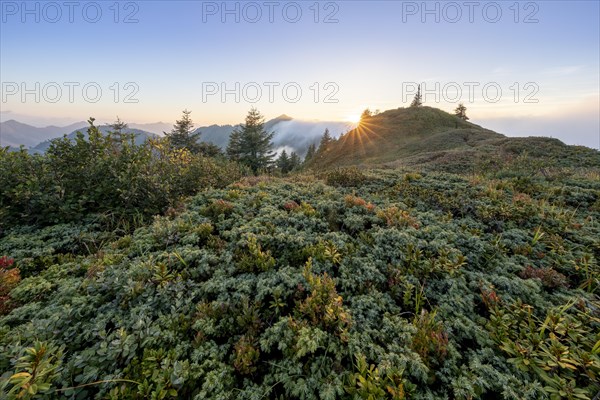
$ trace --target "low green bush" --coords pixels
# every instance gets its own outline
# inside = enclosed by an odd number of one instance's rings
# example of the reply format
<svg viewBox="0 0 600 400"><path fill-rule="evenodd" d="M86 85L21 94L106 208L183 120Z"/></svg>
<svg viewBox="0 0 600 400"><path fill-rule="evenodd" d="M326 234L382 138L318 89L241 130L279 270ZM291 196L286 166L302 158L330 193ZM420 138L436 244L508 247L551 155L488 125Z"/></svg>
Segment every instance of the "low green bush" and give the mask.
<svg viewBox="0 0 600 400"><path fill-rule="evenodd" d="M106 226L128 230L132 226L141 224L150 216L164 212L170 207L174 207L186 197L208 188L223 187L241 178L245 170L236 164L221 159L204 157L190 152L185 149L172 149L164 139L154 139L140 145L135 144L132 135L102 135L91 119L86 137L80 132L73 141L66 137L54 140L44 155L29 155L24 148L13 153L6 148L0 149L0 185L3 189L0 193L0 230L5 230L16 224L32 224L44 226L61 223L67 223L90 219L93 214Z"/></svg>
<svg viewBox="0 0 600 400"><path fill-rule="evenodd" d="M6 287L11 304L0 320L0 398L140 399L336 399L377 398L402 399L593 399L600 390L600 342L599 259L600 215L591 199L599 193L600 181L585 178L548 180L534 175L534 189L525 195L519 183L485 176L471 177L430 172L407 180L405 172L389 170L362 172L363 183L343 177L344 186L310 179L253 179L199 192L181 208L161 216L123 236L89 237L99 229L69 223L45 228L13 227L0 240L0 252L26 271Z"/></svg>

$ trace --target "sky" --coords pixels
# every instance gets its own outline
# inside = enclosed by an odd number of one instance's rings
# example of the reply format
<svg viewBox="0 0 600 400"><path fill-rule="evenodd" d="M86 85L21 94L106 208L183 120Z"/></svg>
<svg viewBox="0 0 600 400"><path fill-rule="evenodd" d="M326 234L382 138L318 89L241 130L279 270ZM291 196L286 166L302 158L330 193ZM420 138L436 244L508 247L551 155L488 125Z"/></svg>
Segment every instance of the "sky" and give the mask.
<svg viewBox="0 0 600 400"><path fill-rule="evenodd" d="M571 144L600 148L600 1L265 1L25 1L0 1L0 120L14 119L38 126L67 124L93 117L106 123L117 119L135 123L174 122L185 108L191 111L195 125L230 124L241 122L250 108L257 107L268 120L284 113L302 120L355 120L365 108L384 110L408 106L419 83L424 94L424 104L451 112L462 101L472 122L511 136L552 136Z"/></svg>

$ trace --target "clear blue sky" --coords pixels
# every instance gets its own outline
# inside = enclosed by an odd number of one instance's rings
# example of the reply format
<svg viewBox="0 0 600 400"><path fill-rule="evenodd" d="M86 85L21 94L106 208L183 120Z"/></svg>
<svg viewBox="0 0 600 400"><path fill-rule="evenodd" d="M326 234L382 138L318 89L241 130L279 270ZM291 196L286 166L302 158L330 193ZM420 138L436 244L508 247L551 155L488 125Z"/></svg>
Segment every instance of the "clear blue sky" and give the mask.
<svg viewBox="0 0 600 400"><path fill-rule="evenodd" d="M117 115L129 122L174 121L185 107L192 110L196 124L240 122L253 104L268 118L284 113L303 119L338 120L353 119L366 107L383 110L406 105L411 100L413 83L423 83L428 92L426 104L450 111L456 107L457 87L473 121L511 135L552 135L568 142L598 147L600 74L600 1L412 2L408 1L303 1L211 2L195 1L79 2L69 7L62 2L28 2L0 0L0 70L2 85L2 120L19 117L42 125L50 121L73 122L92 116L110 121ZM250 103L257 94L254 81L263 93L259 102ZM23 87L39 94L39 100L32 94L22 96ZM74 82L72 103L66 82ZM222 100L221 91L223 86L233 91ZM81 89L88 83L87 99ZM96 96L95 87L102 89L102 96ZM294 101L299 87L303 93ZM62 93L57 102L57 85ZM288 84L287 98L282 88Z"/></svg>

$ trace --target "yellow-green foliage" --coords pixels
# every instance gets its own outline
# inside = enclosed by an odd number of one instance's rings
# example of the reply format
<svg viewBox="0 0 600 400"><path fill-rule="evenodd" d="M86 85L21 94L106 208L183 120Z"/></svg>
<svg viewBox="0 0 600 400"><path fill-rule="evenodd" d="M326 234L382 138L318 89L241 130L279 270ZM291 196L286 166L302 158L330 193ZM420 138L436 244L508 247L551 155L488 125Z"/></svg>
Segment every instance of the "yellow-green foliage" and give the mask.
<svg viewBox="0 0 600 400"><path fill-rule="evenodd" d="M326 274L320 276L312 273L312 261L310 258L305 265L303 275L308 284L308 297L297 306L297 310L302 319L309 321L314 326L318 326L325 330L331 330L341 335L345 335L346 331L350 324L350 317L347 311L344 310L342 297L337 293L333 279Z"/></svg>
<svg viewBox="0 0 600 400"><path fill-rule="evenodd" d="M545 390L552 399L586 399L590 393L586 388L598 381L600 377L600 331L596 328L600 322L600 318L577 309L576 300L563 306L550 309L545 316L537 317L533 307L520 301L505 305L497 299L489 305L491 316L488 325L492 338L509 357L509 361L522 371L530 372L538 376L545 386ZM574 307L574 313L567 312Z"/></svg>
<svg viewBox="0 0 600 400"><path fill-rule="evenodd" d="M63 347L57 347L52 344L43 342L36 341L33 346L24 350L25 354L18 359L15 365L15 373L9 376L2 385L1 389L8 388L6 394L8 398L21 399L30 399L37 398L51 390L52 386L52 382L60 373L61 360L63 353Z"/></svg>
<svg viewBox="0 0 600 400"><path fill-rule="evenodd" d="M410 389L415 389L403 379L403 370L392 369L382 373L379 368L372 364L369 365L364 354L356 354L356 372L350 375L349 380L349 385L345 388L349 394L359 398L371 400L384 399L401 400L410 398ZM408 386L409 390L404 386Z"/></svg>
<svg viewBox="0 0 600 400"><path fill-rule="evenodd" d="M239 263L239 267L242 271L249 272L267 271L275 266L276 262L274 258L271 255L270 251L263 251L260 244L259 244L255 235L249 235L247 241L247 250L242 253Z"/></svg>

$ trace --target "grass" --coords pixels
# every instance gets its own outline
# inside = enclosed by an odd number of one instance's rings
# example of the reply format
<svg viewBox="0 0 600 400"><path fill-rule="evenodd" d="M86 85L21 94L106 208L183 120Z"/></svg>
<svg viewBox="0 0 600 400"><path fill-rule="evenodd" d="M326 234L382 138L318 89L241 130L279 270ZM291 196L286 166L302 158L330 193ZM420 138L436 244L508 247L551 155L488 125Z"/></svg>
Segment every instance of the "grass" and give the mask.
<svg viewBox="0 0 600 400"><path fill-rule="evenodd" d="M391 109L364 120L360 126L344 135L312 161L310 167L316 170L334 166L365 165L372 166L376 165L421 167L430 170L462 172L478 168L485 168L512 163L521 156L535 159L540 168L570 167L600 169L600 155L598 151L581 146L568 146L556 139L538 137L510 138L468 122L460 120L453 115L431 107Z"/></svg>

